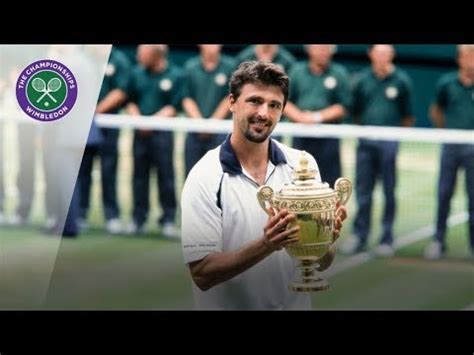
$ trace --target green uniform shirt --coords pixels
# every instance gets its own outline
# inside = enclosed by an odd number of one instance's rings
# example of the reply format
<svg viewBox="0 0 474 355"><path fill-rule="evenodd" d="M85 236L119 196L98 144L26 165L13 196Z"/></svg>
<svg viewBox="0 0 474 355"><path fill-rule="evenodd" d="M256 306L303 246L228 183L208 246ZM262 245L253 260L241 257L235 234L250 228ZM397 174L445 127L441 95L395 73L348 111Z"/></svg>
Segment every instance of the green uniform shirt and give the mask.
<svg viewBox="0 0 474 355"><path fill-rule="evenodd" d="M130 83L131 73L132 67L128 59L125 54L118 50L113 48L110 55L109 61L106 67L102 84L99 96L99 102L106 97L107 94L116 89L120 89L127 93L129 89ZM120 109L118 108L109 113L115 113Z"/></svg>
<svg viewBox="0 0 474 355"><path fill-rule="evenodd" d="M435 100L435 103L443 110L445 118L445 127L452 129L474 129L474 85L464 86L460 81L458 72L454 72L445 75L440 79L437 85Z"/></svg>
<svg viewBox="0 0 474 355"><path fill-rule="evenodd" d="M313 111L322 109L335 104L340 104L348 108L350 104L350 94L349 79L347 71L340 65L333 63L330 64L326 71L319 75L312 72L309 67L309 62L305 62L297 63L290 72L289 76L291 77L290 86L290 91L289 100L300 109Z"/></svg>
<svg viewBox="0 0 474 355"><path fill-rule="evenodd" d="M353 112L355 116L359 116L362 125L386 126L400 126L403 118L408 116L412 116L412 86L411 81L405 72L397 68L389 75L383 79L376 78L371 67L362 72L359 79L355 85L353 97Z"/></svg>
<svg viewBox="0 0 474 355"><path fill-rule="evenodd" d="M295 57L288 50L281 46L279 46L278 51L275 57L272 62L275 64L279 65L288 73L291 68L296 61ZM243 50L237 55L236 59L239 64L245 61L253 61L257 60L255 52L255 45L251 45Z"/></svg>
<svg viewBox="0 0 474 355"><path fill-rule="evenodd" d="M137 104L140 110L143 115L151 115L155 113L165 106L171 105L178 110L181 99L181 87L183 80L182 71L175 66L169 63L167 68L162 72L158 73L154 73L142 67L141 65L137 65L132 72L131 87L130 93L131 101Z"/></svg>
<svg viewBox="0 0 474 355"><path fill-rule="evenodd" d="M204 118L208 118L212 115L219 104L228 94L228 83L231 75L235 68L235 62L229 57L221 54L220 62L214 70L210 71L206 71L202 66L201 57L192 58L185 64L185 78L182 96L184 98L191 98L196 102Z"/></svg>

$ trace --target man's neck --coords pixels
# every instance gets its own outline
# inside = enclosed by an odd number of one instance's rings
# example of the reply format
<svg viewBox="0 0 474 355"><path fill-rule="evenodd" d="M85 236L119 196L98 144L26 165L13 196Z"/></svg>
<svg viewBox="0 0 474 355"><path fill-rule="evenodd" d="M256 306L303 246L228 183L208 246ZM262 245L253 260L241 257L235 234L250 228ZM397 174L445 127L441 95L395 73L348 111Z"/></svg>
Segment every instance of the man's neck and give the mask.
<svg viewBox="0 0 474 355"><path fill-rule="evenodd" d="M395 66L392 64L389 65L381 67L377 67L373 66L372 68L374 73L376 77L380 79L384 79L390 75L395 69Z"/></svg>
<svg viewBox="0 0 474 355"><path fill-rule="evenodd" d="M212 56L202 56L201 61L203 66L206 71L213 71L219 64L220 59L220 55L214 55Z"/></svg>
<svg viewBox="0 0 474 355"><path fill-rule="evenodd" d="M459 70L459 78L461 82L464 86L472 86L474 83L474 77L465 71L463 70Z"/></svg>
<svg viewBox="0 0 474 355"><path fill-rule="evenodd" d="M268 164L269 139L262 143L255 143L251 142L244 137L242 137L236 134L232 134L230 143L242 167L251 174L254 179L260 184L263 184Z"/></svg>
<svg viewBox="0 0 474 355"><path fill-rule="evenodd" d="M158 61L151 67L151 71L154 73L160 73L167 69L168 63L168 61L166 60L160 60L162 61Z"/></svg>
<svg viewBox="0 0 474 355"><path fill-rule="evenodd" d="M329 63L326 65L324 65L315 61L311 60L309 62L309 66L310 70L313 74L320 75L324 73L327 69L329 65Z"/></svg>

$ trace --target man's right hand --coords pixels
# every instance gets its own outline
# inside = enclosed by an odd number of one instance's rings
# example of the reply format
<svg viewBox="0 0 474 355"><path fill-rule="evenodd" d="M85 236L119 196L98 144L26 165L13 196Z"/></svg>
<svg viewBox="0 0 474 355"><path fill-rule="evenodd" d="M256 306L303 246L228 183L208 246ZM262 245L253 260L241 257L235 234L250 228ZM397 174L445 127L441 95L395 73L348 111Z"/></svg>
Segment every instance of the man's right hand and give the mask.
<svg viewBox="0 0 474 355"><path fill-rule="evenodd" d="M288 212L285 208L277 213L270 207L268 210L270 217L264 229L264 237L263 235L264 242L272 252L276 250L280 250L288 245L299 241L298 233L301 228L297 225L288 229L287 226L291 223L295 221L295 215Z"/></svg>

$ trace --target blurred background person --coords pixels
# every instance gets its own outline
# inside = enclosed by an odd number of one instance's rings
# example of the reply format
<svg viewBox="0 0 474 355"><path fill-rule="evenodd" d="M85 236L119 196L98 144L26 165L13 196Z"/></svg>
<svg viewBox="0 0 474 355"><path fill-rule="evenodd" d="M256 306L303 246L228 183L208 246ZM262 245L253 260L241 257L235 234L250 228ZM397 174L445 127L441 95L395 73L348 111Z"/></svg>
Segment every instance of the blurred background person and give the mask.
<svg viewBox="0 0 474 355"><path fill-rule="evenodd" d="M393 226L396 209L395 193L396 177L396 161L398 149L398 141L382 141L366 139L360 139L357 149L356 164L356 193L358 209L354 222L353 230L354 236L341 245L341 251L345 253L360 252L366 248L370 230L370 224L372 209L372 196L376 180L381 177L385 201L382 224L382 235L378 245L374 251L377 256L390 256L394 254L393 243ZM383 126L411 126L415 122L412 113L412 83L407 74L393 64L395 52L393 45L374 45L369 48L368 54L372 65L362 72L354 87L352 108L355 122L362 125Z"/></svg>
<svg viewBox="0 0 474 355"><path fill-rule="evenodd" d="M5 197L4 169L3 165L5 161L4 156L4 117L0 117L0 225L2 225L5 221L4 205ZM4 105L4 92L7 88L7 84L6 75L2 61L2 57L0 57L0 106L3 107Z"/></svg>
<svg viewBox="0 0 474 355"><path fill-rule="evenodd" d="M78 178L76 181L68 212L66 218L62 235L66 237L77 237L84 228L84 226L80 224L85 223L81 217L81 207L80 205L83 186L80 179L82 164L79 170ZM84 155L88 148L99 146L103 141L103 137L100 130L96 124L94 119L92 119L91 126L84 151Z"/></svg>
<svg viewBox="0 0 474 355"><path fill-rule="evenodd" d="M330 62L336 49L336 45L306 45L309 61L298 63L290 72L291 84L289 101L284 113L294 122L308 124L331 123L340 123L347 113L351 100L350 96L349 77L347 71L343 66ZM297 149L307 151L317 159L322 181L333 187L336 179L342 176L341 169L339 138L317 138L295 137L293 141L293 147Z"/></svg>
<svg viewBox="0 0 474 355"><path fill-rule="evenodd" d="M235 63L233 59L225 55L221 54L222 45L215 44L213 45L199 45L200 55L188 60L185 65L185 79L182 104L186 116L192 118L208 118L225 119L231 116L227 103L228 83L231 74L235 67ZM186 138L185 147L185 168L187 176L192 167L196 164L207 151L212 149L219 145L224 140L225 136L221 134L199 133L188 133Z"/></svg>
<svg viewBox="0 0 474 355"><path fill-rule="evenodd" d="M120 130L116 128L92 128L84 153L79 174L80 189L79 206L79 215L81 227L86 227L87 214L90 203L91 181L94 159L98 156L100 160L102 196L102 200L107 232L111 234L121 233L123 229L120 219L120 209L117 200L117 175L118 153L118 142ZM131 65L126 55L116 48L112 48L99 95L96 113L117 113L124 105L127 99L127 94L130 84ZM103 51L108 50L105 46L91 46L91 51Z"/></svg>
<svg viewBox="0 0 474 355"><path fill-rule="evenodd" d="M135 131L133 142L133 220L128 229L129 234L141 234L148 216L150 192L149 185L151 168L156 169L160 204L163 212L159 220L162 235L171 238L179 237L180 232L175 225L176 211L177 207L175 185L175 175L173 158L174 142L172 131L154 131L139 129ZM181 87L183 81L181 70L168 61L168 47L162 44L158 45L140 45L137 50L138 65L133 69L130 90L130 102L127 107L127 111L133 115L151 116L150 119L158 117L175 117L179 107Z"/></svg>
<svg viewBox="0 0 474 355"><path fill-rule="evenodd" d="M19 195L19 203L15 213L10 217L8 221L10 225L19 226L26 224L28 221L34 197L34 187L37 176L36 161L37 154L41 153L39 138L40 140L41 129L37 125L26 123L19 123L18 129L19 170L17 177L17 184Z"/></svg>
<svg viewBox="0 0 474 355"><path fill-rule="evenodd" d="M296 61L296 60L292 53L287 50L282 46L275 44L260 44L256 45L251 45L245 48L239 53L237 54L236 59L238 63L246 61L251 61L258 60L271 62L278 65L285 70L286 73L288 73L292 66Z"/></svg>
<svg viewBox="0 0 474 355"><path fill-rule="evenodd" d="M4 157L3 146L4 142L3 137L4 132L3 131L3 123L0 118L0 225L2 225L5 221L4 207L5 193L4 183L3 170Z"/></svg>
<svg viewBox="0 0 474 355"><path fill-rule="evenodd" d="M80 185L77 179L88 135L91 129L89 122L93 122L94 107L99 93L102 78L95 69L95 64L85 52L83 47L72 45L52 45L49 49L48 58L62 61L74 74L82 94L78 95L74 109L69 114L66 119L61 119L50 123L43 128L46 190L46 205L49 218L43 232L53 235L68 237L76 237L80 232L78 220L79 210ZM105 63L107 53L103 53L101 60Z"/></svg>
<svg viewBox="0 0 474 355"><path fill-rule="evenodd" d="M41 127L29 121L21 120L17 120L17 130L16 141L18 149L18 170L16 176L16 186L18 193L18 203L12 211L10 215L4 219L5 224L12 226L21 226L27 223L31 212L35 189L35 181L38 176L36 158L40 156L41 151L40 147ZM5 82L8 86L8 90L12 90L15 86L19 75L21 71L16 64L11 62L6 69L8 77L8 84ZM4 144L3 138L0 145ZM7 108L4 112L9 110Z"/></svg>
<svg viewBox="0 0 474 355"><path fill-rule="evenodd" d="M447 218L449 214L451 201L455 186L458 169L465 168L466 187L468 198L470 249L471 256L474 256L474 144L444 144L442 148L438 187L437 215L436 230L433 240L425 249L425 258L430 259L438 259L444 256L446 252L446 245L445 241L447 226ZM435 99L430 111L433 125L440 128L474 130L474 45L458 45L458 71L446 74L439 80L436 90Z"/></svg>

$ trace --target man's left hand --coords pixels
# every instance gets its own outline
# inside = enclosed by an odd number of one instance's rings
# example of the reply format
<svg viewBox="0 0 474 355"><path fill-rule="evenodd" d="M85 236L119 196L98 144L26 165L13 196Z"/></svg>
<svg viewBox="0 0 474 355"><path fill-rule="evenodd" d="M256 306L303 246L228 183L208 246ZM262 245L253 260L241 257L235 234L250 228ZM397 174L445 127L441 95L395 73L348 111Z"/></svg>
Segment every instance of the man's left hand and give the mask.
<svg viewBox="0 0 474 355"><path fill-rule="evenodd" d="M339 238L341 229L343 225L343 221L347 218L347 211L345 207L338 202L336 205L336 209L335 214L336 218L335 223L335 228L333 234L333 243Z"/></svg>

